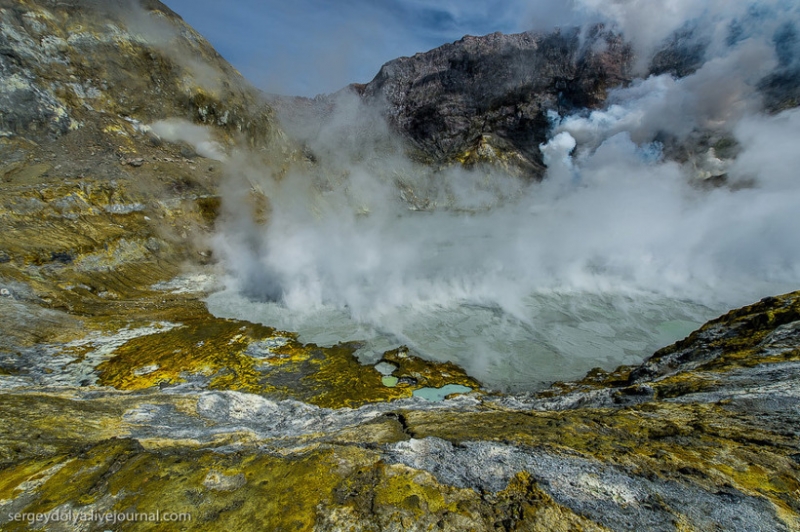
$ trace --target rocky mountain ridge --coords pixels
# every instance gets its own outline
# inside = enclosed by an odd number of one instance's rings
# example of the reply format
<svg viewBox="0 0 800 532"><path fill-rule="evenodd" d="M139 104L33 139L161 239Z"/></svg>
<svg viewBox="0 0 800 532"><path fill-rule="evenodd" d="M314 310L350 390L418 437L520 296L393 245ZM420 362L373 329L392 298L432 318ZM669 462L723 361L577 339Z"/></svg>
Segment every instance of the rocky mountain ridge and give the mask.
<svg viewBox="0 0 800 532"><path fill-rule="evenodd" d="M494 34L478 37L470 36L427 52L396 59L385 64L373 80L365 84L353 84L332 95L321 95L313 99L270 96L269 100L285 123L325 122L335 115L343 93L357 94L367 110L378 112L406 143L407 154L414 160L436 168L458 163L467 167L487 163L512 174L541 178L545 170L539 145L546 141L551 124L548 114L602 106L609 89L627 84L633 77L633 50L621 37L598 25L585 34L578 28L550 33Z"/></svg>
<svg viewBox="0 0 800 532"><path fill-rule="evenodd" d="M528 178L541 179L546 171L540 146L548 141L556 118L605 108L609 92L650 76L669 75L678 80L694 74L707 61L708 39L691 27L678 30L660 45L643 71L633 45L601 24L587 28L560 29L547 33L493 34L475 37L471 36L410 57L403 57L387 62L369 83L348 85L338 93L310 98L267 97L286 123L325 123L337 115L337 106L351 105L343 93L358 94L367 113L378 112L405 144L405 150L412 159L436 168L483 165ZM728 131L700 130L695 131L686 139L673 138L668 132L656 136L668 158L702 167L706 158L719 156L729 161L736 153L736 143ZM797 105L796 83L798 68L780 40L775 40L776 56L783 57L775 69L756 84L766 109L774 113ZM712 172L710 183L724 182L724 171ZM699 175L701 182L710 176Z"/></svg>
<svg viewBox="0 0 800 532"><path fill-rule="evenodd" d="M414 57L397 59L384 65L374 79L363 87L355 87L366 102L383 104L390 123L408 138L424 157L435 164L455 160L470 163L493 159L488 154L493 151L515 159L513 166L524 168L529 174L541 176L544 170L539 145L546 141L550 124L547 113L597 107L605 101L607 90L628 83L632 77L633 50L622 38L599 25L583 36L579 29L548 34L529 33L506 35L497 33L481 37L468 37Z"/></svg>

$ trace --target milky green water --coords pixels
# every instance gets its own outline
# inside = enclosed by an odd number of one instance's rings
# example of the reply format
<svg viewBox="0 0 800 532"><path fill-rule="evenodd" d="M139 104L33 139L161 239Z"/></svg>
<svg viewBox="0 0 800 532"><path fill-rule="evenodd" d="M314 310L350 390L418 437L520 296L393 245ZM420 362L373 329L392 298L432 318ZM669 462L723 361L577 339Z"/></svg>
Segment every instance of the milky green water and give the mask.
<svg viewBox="0 0 800 532"><path fill-rule="evenodd" d="M450 384L439 388L421 388L414 391L412 396L421 398L430 401L443 401L445 397L451 394L461 394L470 392L472 389L466 386L454 384Z"/></svg>
<svg viewBox="0 0 800 532"><path fill-rule="evenodd" d="M233 291L213 293L207 300L208 308L215 316L248 320L299 333L300 340L328 346L344 341L362 341L364 346L356 353L364 364L375 364L385 351L406 345L419 356L436 361L451 361L463 367L488 388L509 391L529 391L539 389L554 381L578 379L594 367L610 370L622 364L638 364L656 350L683 338L706 321L720 315L724 309L712 309L691 302L647 295L634 296L580 293L548 293L532 294L525 299L522 318L509 315L500 308L464 303L416 308L398 308L383 314L371 323L354 321L344 309L323 308L308 312L293 312L276 303L252 301Z"/></svg>

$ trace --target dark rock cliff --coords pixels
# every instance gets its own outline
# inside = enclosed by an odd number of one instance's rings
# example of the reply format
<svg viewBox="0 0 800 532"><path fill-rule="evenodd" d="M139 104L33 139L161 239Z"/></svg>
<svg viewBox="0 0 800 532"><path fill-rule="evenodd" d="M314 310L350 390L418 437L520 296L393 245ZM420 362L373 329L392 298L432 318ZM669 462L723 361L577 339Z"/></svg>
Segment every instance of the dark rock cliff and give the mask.
<svg viewBox="0 0 800 532"><path fill-rule="evenodd" d="M547 139L548 110L563 111L596 107L604 102L607 89L630 82L633 55L630 47L617 35L597 26L583 36L577 29L544 35L529 33L506 35L497 33L481 37L468 37L425 53L397 59L386 64L371 82L357 89L366 101L384 104L389 121L410 140L422 158L434 163L443 163L457 160L468 163L480 160L479 148L489 146L516 157L518 166L530 174L541 176L543 168L539 145Z"/></svg>

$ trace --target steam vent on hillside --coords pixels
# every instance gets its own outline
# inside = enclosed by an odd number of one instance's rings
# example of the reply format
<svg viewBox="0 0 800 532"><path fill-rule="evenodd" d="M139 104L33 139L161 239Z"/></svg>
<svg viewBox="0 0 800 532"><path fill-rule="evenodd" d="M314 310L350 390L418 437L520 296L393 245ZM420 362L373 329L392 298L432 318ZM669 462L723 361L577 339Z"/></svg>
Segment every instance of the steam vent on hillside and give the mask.
<svg viewBox="0 0 800 532"><path fill-rule="evenodd" d="M572 2L362 2L233 3L143 0L0 0L0 531L670 531L800 532L800 5L781 0L746 3L579 0Z"/></svg>

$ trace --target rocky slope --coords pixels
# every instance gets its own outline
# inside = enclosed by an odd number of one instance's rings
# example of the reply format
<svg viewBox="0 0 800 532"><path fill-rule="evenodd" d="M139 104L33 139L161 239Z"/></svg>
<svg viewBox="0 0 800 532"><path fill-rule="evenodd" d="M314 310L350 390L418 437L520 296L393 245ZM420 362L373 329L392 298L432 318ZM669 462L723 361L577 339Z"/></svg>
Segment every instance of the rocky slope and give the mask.
<svg viewBox="0 0 800 532"><path fill-rule="evenodd" d="M379 367L359 365L352 344L323 347L301 344L293 333L210 315L202 300L217 274L207 243L220 213L219 185L237 170L226 162L242 152L269 163L275 174L290 164L308 164L274 124L270 107L195 33L159 2L117 3L0 0L0 177L0 529L9 530L800 530L800 443L800 292L769 299L719 318L636 368L594 372L578 383L562 383L537 396L491 395L455 365L427 363L400 349L386 353ZM415 390L463 385L475 391L432 403L414 396ZM190 514L182 524L108 517L106 512L149 514ZM237 207L263 217L265 198L250 192Z"/></svg>
<svg viewBox="0 0 800 532"><path fill-rule="evenodd" d="M104 304L123 293L112 287L126 288L124 277L99 282L104 273L123 267L134 277L146 266L174 273L179 262L203 244L192 237L207 229L217 204L215 188L221 174L220 159L238 145L260 146L277 145L281 134L273 124L271 109L261 102L256 92L197 34L161 3L95 2L20 2L4 0L0 4L0 165L3 208L2 275L6 283L39 283L48 294L34 297L32 289L19 288L16 293L66 310L96 299ZM173 121L161 125L159 137L149 126L165 118ZM204 149L218 152L214 160L197 157Z"/></svg>
<svg viewBox="0 0 800 532"><path fill-rule="evenodd" d="M254 142L264 141L271 136L271 111L233 68L219 56L205 40L160 2L21 2L3 0L0 4L3 13L0 34L0 72L3 82L0 88L0 136L7 138L25 138L36 141L60 136L70 131L89 129L112 132L124 137L139 123L148 123L167 117L177 117L216 126L231 134L241 133Z"/></svg>

